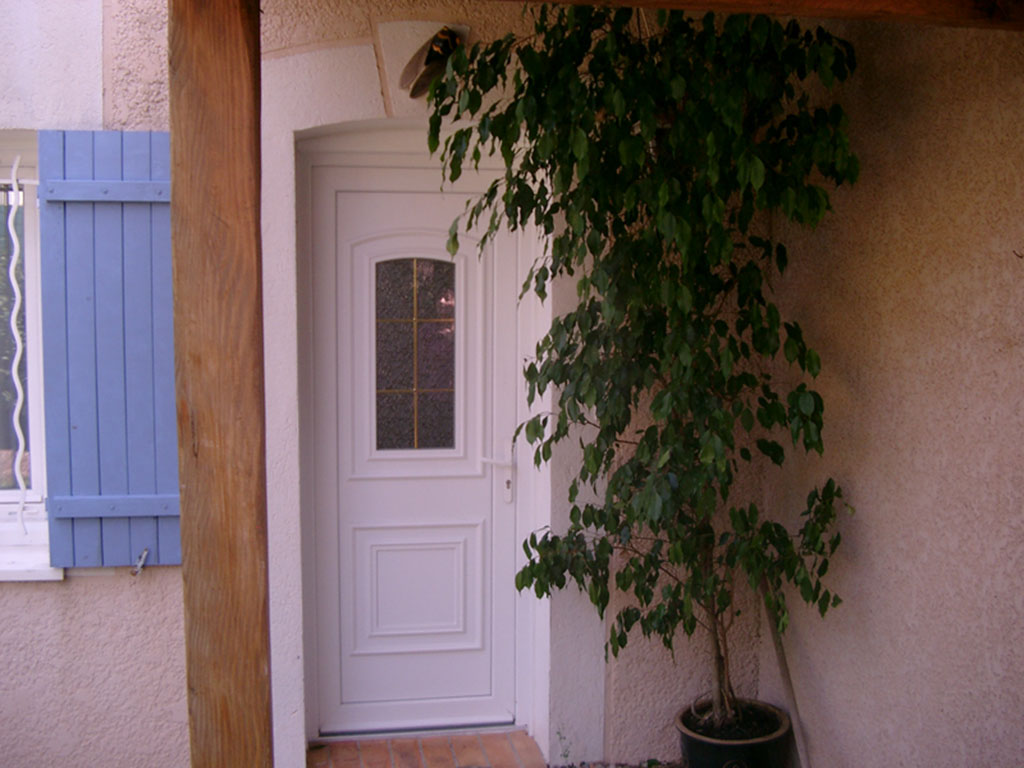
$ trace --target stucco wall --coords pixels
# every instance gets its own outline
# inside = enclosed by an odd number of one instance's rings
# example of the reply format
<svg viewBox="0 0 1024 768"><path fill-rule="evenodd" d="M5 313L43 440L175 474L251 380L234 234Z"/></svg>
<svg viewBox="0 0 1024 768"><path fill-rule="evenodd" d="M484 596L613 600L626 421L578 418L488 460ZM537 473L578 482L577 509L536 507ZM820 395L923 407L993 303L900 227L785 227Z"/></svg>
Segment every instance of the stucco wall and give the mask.
<svg viewBox="0 0 1024 768"><path fill-rule="evenodd" d="M710 641L705 631L700 628L690 639L680 629L671 653L656 639L644 639L639 631L633 632L627 646L607 665L605 703L604 753L606 760L617 763L642 764L651 759L675 763L679 758L678 732L674 726L674 718L680 710L711 690ZM742 611L729 632L731 676L737 695L757 698L760 642L759 611L755 597L740 584L737 594L737 604ZM619 597L612 603L617 606L623 598Z"/></svg>
<svg viewBox="0 0 1024 768"><path fill-rule="evenodd" d="M340 3L335 0L269 0L261 4L261 46L264 54L371 38L378 23L393 21L426 20L472 24L474 37L478 39L490 39L522 27L522 5L514 3L472 0L434 0L426 3L421 0L356 0Z"/></svg>
<svg viewBox="0 0 1024 768"><path fill-rule="evenodd" d="M34 768L47 765L75 768L148 765L175 768L189 765L184 667L179 640L184 635L179 568L149 568L134 578L126 568L69 571L63 583L0 583L0 734L0 763L7 768Z"/></svg>
<svg viewBox="0 0 1024 768"><path fill-rule="evenodd" d="M1024 567L1024 261L1024 185L1024 39L1019 34L865 24L832 25L855 43L860 69L843 93L863 171L857 186L834 196L835 213L813 234L794 233L784 304L802 318L806 338L821 352L824 370L818 384L826 402L825 458L798 466L791 483L774 474L765 500L796 506L807 488L830 471L843 486L857 513L842 522L844 541L830 577L846 602L824 621L811 610L796 610L786 643L815 764L834 767L1019 765L1024 751L1024 597L1020 575ZM781 697L769 643L763 650L761 690L768 697Z"/></svg>
<svg viewBox="0 0 1024 768"><path fill-rule="evenodd" d="M103 0L103 111L105 128L120 130L167 130L169 122L168 58L167 53L167 1L163 0Z"/></svg>
<svg viewBox="0 0 1024 768"><path fill-rule="evenodd" d="M75 767L154 765L169 768L189 765L180 568L147 568L136 578L125 569L71 570L62 583L0 583L0 763L6 768L32 768L43 765ZM0 42L5 54L0 60L0 128L45 129L166 128L166 71L150 76L148 66L166 60L165 0L95 0L76 2L61 0L0 0ZM105 93L116 117L105 121ZM133 70L130 61L139 59L141 67Z"/></svg>
<svg viewBox="0 0 1024 768"><path fill-rule="evenodd" d="M28 3L17 0L0 0L0 48L3 52L0 61L0 128L71 128L96 129L102 127L102 15L99 1L69 3L64 0L38 0Z"/></svg>

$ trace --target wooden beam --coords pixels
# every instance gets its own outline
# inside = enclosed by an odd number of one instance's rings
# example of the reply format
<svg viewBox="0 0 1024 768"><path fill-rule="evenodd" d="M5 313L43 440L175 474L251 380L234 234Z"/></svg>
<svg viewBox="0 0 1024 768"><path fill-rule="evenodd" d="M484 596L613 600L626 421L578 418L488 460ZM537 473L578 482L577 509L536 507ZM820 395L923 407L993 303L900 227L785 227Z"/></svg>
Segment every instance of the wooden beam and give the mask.
<svg viewBox="0 0 1024 768"><path fill-rule="evenodd" d="M257 0L169 0L169 39L172 182L172 232L175 341L187 678L192 767L197 768L260 768L272 766L269 648L260 224L260 69Z"/></svg>
<svg viewBox="0 0 1024 768"><path fill-rule="evenodd" d="M838 18L920 23L937 25L979 27L1012 30L1024 30L1024 0L607 0L608 4L636 7L678 9L698 12L711 11L718 13L761 13L777 16L794 16L816 18ZM554 0L558 2L574 2L578 0ZM506 0L520 4L522 0Z"/></svg>

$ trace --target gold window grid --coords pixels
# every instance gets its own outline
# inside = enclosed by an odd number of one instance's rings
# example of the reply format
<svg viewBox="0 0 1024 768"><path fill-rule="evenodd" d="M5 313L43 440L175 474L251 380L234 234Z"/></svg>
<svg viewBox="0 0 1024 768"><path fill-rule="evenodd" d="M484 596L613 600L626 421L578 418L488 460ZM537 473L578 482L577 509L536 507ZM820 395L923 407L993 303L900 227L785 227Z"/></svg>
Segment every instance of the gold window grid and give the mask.
<svg viewBox="0 0 1024 768"><path fill-rule="evenodd" d="M454 334L455 328L455 318L418 318L418 257L412 257L412 316L408 318L374 318L377 324L389 324L412 323L412 336L413 388L376 389L376 394L411 394L413 406L412 420L413 426L413 450L419 449L419 394L454 393L456 388L419 388L418 326L422 323L450 325ZM435 259L426 259L430 261L438 261Z"/></svg>

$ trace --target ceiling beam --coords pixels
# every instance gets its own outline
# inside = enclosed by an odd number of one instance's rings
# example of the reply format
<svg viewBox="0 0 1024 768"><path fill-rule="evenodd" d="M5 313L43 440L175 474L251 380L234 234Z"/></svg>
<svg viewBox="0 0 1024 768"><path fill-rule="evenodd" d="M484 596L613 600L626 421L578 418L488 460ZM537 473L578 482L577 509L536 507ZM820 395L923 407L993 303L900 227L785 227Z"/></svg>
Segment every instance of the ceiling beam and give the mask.
<svg viewBox="0 0 1024 768"><path fill-rule="evenodd" d="M608 4L647 8L679 9L697 12L712 11L723 13L761 13L777 16L794 16L814 18L856 19L1014 30L1024 30L1024 0L608 0ZM556 2L575 2L575 0L556 0ZM521 2L521 0L506 0L510 2Z"/></svg>
<svg viewBox="0 0 1024 768"><path fill-rule="evenodd" d="M273 764L270 698L268 590L260 223L260 61L258 0L169 0L169 55L171 147L171 203L177 412L178 422L186 660L192 768L269 768Z"/></svg>

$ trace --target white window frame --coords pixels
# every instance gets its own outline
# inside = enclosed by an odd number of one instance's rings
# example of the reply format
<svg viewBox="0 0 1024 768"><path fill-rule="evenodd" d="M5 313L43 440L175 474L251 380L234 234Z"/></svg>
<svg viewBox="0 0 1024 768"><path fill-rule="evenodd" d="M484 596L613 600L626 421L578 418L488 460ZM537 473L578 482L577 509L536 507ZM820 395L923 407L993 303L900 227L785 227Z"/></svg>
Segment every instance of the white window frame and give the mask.
<svg viewBox="0 0 1024 768"><path fill-rule="evenodd" d="M22 494L18 489L0 489L0 581L43 581L64 579L64 569L50 567L49 532L45 506L45 462L40 269L39 216L37 197L37 137L35 131L0 131L0 183L9 183L15 157L20 157L18 175L24 193L22 254L25 277L25 353L27 357L27 385L26 390L29 426L28 442L30 446L30 484L26 494L24 511L19 516ZM0 275L0 280L8 280L5 273ZM0 318L0 322L7 323L9 318ZM7 227L5 219L0 226Z"/></svg>

